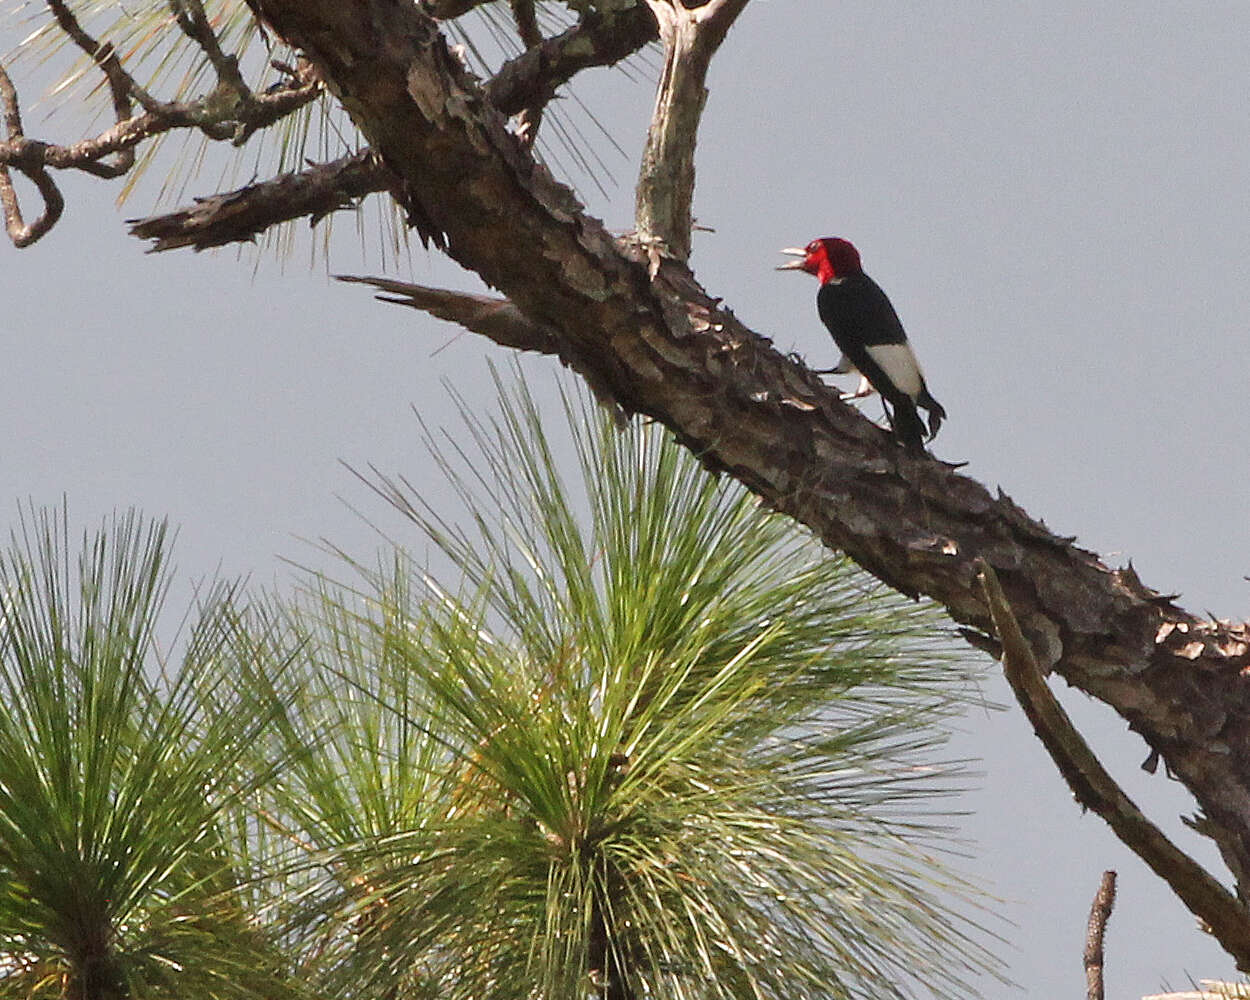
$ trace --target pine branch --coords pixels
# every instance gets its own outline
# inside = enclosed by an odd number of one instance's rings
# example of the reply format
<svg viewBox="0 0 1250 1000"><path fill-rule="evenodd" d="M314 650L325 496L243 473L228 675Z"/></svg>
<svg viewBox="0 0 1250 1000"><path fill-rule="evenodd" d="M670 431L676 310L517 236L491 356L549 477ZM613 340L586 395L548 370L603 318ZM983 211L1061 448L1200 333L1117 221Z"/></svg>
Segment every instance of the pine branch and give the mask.
<svg viewBox="0 0 1250 1000"><path fill-rule="evenodd" d="M25 222L18 197L13 184L8 164L0 158L0 208L4 215L7 233L16 248L23 248L34 243L55 225L64 210L63 197L45 167L40 163L16 164L17 169L35 185L43 201L44 210L36 220L29 224ZM3 108L5 132L10 142L24 141L24 131L17 92L4 66L0 62L0 104Z"/></svg>
<svg viewBox="0 0 1250 1000"><path fill-rule="evenodd" d="M554 332L529 319L512 303L505 299L437 289L390 279L349 276L336 276L340 281L367 284L385 293L375 296L381 301L408 306L425 312L440 319L455 323L500 345L511 349L549 354L556 352L557 342Z"/></svg>

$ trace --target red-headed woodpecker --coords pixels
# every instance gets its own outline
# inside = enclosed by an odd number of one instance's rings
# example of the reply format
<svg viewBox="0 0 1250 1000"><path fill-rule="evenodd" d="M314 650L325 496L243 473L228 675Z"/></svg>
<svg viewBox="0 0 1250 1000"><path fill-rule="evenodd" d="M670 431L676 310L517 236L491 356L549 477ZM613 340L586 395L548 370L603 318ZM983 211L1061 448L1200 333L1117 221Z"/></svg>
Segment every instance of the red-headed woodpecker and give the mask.
<svg viewBox="0 0 1250 1000"><path fill-rule="evenodd" d="M818 277L820 286L817 297L818 314L843 354L837 366L829 372L844 374L859 372L862 376L860 387L849 399L867 394L866 382L889 403L887 410L896 438L911 451L923 452L925 433L916 407L927 409L929 438L934 437L947 413L931 394L899 319L885 292L863 271L859 253L849 241L839 238L815 239L803 249L789 248L781 252L801 258L780 266L778 270L800 270Z"/></svg>

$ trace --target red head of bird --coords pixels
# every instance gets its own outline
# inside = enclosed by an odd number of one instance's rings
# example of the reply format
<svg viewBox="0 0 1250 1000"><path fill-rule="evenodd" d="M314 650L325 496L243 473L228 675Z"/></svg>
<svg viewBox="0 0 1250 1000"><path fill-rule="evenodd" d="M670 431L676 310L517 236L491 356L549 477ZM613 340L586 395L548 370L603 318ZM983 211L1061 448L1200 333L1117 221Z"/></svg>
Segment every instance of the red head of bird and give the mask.
<svg viewBox="0 0 1250 1000"><path fill-rule="evenodd" d="M814 240L804 248L786 248L782 253L802 258L779 266L778 270L797 269L816 276L823 284L863 272L859 253L850 242L841 238L827 237Z"/></svg>

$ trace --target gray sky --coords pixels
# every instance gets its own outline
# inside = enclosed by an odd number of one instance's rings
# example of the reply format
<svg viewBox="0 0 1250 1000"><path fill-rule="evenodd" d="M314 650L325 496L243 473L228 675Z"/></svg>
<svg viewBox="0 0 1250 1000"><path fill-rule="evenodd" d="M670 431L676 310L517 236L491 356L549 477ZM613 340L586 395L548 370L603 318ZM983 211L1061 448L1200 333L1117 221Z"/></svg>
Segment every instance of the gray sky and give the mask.
<svg viewBox="0 0 1250 1000"><path fill-rule="evenodd" d="M1250 586L1250 468L1245 460L1250 174L1250 5L1240 3L1036 4L962 3L854 5L818 0L754 0L715 63L699 156L698 220L716 231L697 236L694 263L703 282L753 328L826 367L837 355L815 315L813 281L774 270L777 249L828 234L849 237L897 307L949 419L933 448L1116 565L1131 559L1148 585L1181 595L1188 609L1244 619ZM377 239L340 217L328 262L312 263L307 231L285 263L262 251L147 256L123 234L122 218L148 212L156 197L150 182L119 212L111 202L119 189L87 178L66 178L67 218L33 250L0 249L1 376L0 500L54 503L64 494L81 523L134 504L181 527L177 558L185 578L246 574L263 584L290 579L283 558L325 564L301 539L327 538L355 552L372 552L376 540L348 503L403 538L404 527L339 462L401 473L444 497L419 445L414 406L431 426L455 425L444 380L485 410L492 399L485 359L507 362L507 353L410 311L374 304L364 290L327 281L325 272L377 272ZM967 716L956 750L983 758L984 786L967 798L968 869L1003 897L1011 972L1029 997L1081 996L1084 923L1102 869L1120 871L1120 899L1108 933L1108 996L1133 997L1233 970L1172 896L1093 816L1082 816L1015 707ZM1064 700L1132 796L1209 865L1215 855L1175 819L1193 808L1178 784L1137 769L1147 751L1118 718L1077 693ZM633 158L649 115L650 85L603 72L576 91ZM605 197L577 178L592 210L615 229L630 228L634 162L597 143L617 181ZM417 250L399 275L430 284L472 283L452 265ZM71 139L73 120L26 111L29 133ZM536 380L554 379L555 363L535 358L525 365ZM219 175L209 170L193 192L218 190ZM1011 701L994 674L985 697ZM5 27L0 49L22 34Z"/></svg>

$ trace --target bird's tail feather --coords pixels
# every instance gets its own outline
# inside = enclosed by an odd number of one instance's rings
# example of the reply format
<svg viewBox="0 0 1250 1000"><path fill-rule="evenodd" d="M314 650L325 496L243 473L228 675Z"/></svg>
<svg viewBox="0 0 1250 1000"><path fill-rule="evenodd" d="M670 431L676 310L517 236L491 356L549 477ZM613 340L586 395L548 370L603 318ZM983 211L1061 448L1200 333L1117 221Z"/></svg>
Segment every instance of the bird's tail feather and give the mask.
<svg viewBox="0 0 1250 1000"><path fill-rule="evenodd" d="M928 437L931 439L936 436L942 422L947 416L946 412L940 403L928 392L927 387L923 387L917 399L917 404L928 411L928 426L929 432Z"/></svg>
<svg viewBox="0 0 1250 1000"><path fill-rule="evenodd" d="M910 451L923 454L924 448L925 430L917 411L916 406L910 398L901 394L893 402L891 421L896 438Z"/></svg>

